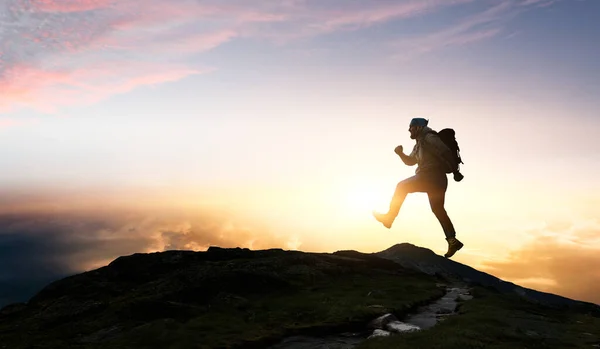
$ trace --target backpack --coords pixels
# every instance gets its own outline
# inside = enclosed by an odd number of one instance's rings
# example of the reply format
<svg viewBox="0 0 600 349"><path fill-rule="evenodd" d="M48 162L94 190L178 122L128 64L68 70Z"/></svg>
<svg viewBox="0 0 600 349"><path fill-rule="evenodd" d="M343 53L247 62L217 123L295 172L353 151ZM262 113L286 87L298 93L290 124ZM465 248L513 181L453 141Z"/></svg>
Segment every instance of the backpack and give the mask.
<svg viewBox="0 0 600 349"><path fill-rule="evenodd" d="M431 133L437 134L439 138L443 141L450 150L454 161L455 168L446 171L446 173L458 173L460 169L460 164L464 164L461 158L460 153L460 148L456 139L455 135L455 131L451 128L446 128L436 132L431 130Z"/></svg>

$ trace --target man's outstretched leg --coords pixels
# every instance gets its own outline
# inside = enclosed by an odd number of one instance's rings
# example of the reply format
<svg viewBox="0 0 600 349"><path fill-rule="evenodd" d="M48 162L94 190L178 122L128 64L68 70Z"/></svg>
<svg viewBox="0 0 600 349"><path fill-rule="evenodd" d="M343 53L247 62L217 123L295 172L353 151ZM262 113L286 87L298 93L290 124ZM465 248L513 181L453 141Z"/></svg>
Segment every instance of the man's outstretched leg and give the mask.
<svg viewBox="0 0 600 349"><path fill-rule="evenodd" d="M444 207L445 199L445 190L435 190L428 193L431 208L441 225L445 234L448 245L448 252L444 255L447 259L451 257L464 246L456 237L456 233L453 225Z"/></svg>
<svg viewBox="0 0 600 349"><path fill-rule="evenodd" d="M421 180L417 177L413 176L402 181L397 184L395 191L390 203L389 209L387 213L381 213L373 212L373 216L387 228L390 229L401 208L402 205L408 193L419 191L424 191L424 188L419 188Z"/></svg>

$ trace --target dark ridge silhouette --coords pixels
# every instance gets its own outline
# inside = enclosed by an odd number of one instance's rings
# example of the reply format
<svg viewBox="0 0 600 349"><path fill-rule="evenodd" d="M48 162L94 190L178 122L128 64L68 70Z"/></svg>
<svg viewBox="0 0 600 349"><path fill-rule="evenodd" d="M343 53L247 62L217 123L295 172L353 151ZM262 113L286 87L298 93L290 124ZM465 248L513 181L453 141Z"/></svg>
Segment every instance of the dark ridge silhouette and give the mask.
<svg viewBox="0 0 600 349"><path fill-rule="evenodd" d="M401 243L393 246L385 250L375 253L374 255L391 260L409 269L422 272L431 275L435 275L451 279L457 279L469 284L492 288L503 293L516 294L530 301L546 305L560 307L573 307L577 308L582 307L590 309L597 307L597 305L587 302L575 300L555 294L538 291L520 286L510 282L502 280L497 277L487 273L479 271L467 265L443 257L434 253L432 250L407 243Z"/></svg>
<svg viewBox="0 0 600 349"><path fill-rule="evenodd" d="M391 313L401 318L418 307L444 295L446 290L441 284L457 280L486 288L533 305L533 312L545 312L545 305L567 308L574 314L594 314L600 316L599 306L520 287L437 255L430 250L409 244L399 244L377 253L362 253L355 251L338 251L334 253L314 253L276 249L254 251L249 249L211 247L206 252L171 251L123 256L103 267L52 282L25 303L15 303L0 309L0 348L27 348L33 346L43 348L156 347L256 348L265 347L293 334L326 334L332 331L359 331L375 317ZM502 300L489 304L498 307Z"/></svg>

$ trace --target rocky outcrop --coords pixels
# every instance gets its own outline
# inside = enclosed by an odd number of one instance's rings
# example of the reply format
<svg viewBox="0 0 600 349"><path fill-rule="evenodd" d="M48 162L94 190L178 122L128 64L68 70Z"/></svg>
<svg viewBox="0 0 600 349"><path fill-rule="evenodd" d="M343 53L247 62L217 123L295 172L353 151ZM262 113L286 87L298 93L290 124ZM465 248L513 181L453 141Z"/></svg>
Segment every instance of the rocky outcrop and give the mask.
<svg viewBox="0 0 600 349"><path fill-rule="evenodd" d="M548 306L572 308L591 311L600 314L600 307L594 304L575 300L549 293L538 291L520 286L513 283L502 280L490 274L479 271L471 267L436 254L432 250L420 247L407 243L401 243L393 246L385 250L375 253L376 256L391 260L406 268L431 275L436 275L451 280L457 280L464 283L472 285L479 285L487 288L491 288L500 292L510 294L516 294L530 301Z"/></svg>

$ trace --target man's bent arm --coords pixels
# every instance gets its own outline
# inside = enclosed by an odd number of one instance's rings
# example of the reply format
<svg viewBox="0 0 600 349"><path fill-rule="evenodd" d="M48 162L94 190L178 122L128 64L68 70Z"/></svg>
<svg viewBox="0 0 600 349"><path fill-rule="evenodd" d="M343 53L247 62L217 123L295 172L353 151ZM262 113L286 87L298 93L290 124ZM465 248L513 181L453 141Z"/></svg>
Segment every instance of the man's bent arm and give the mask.
<svg viewBox="0 0 600 349"><path fill-rule="evenodd" d="M409 155L404 154L404 152L402 152L398 154L404 163L408 166L413 166L417 164L417 160L413 153L416 151L412 150L414 151Z"/></svg>

